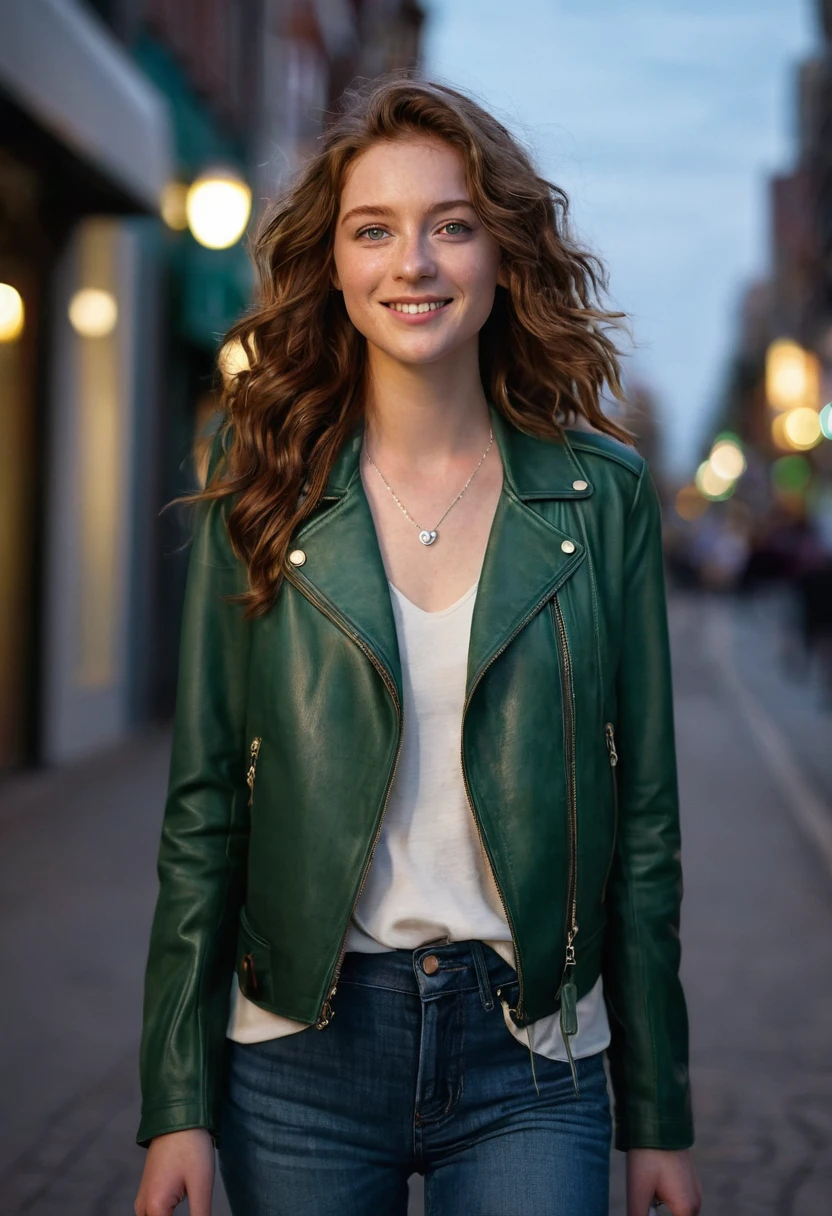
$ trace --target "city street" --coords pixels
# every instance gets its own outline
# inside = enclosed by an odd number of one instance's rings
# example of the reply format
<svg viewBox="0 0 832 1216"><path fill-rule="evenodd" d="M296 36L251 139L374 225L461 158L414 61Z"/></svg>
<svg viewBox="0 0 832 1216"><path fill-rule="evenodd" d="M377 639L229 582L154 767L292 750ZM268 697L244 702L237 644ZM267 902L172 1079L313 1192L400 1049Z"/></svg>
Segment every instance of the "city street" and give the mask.
<svg viewBox="0 0 832 1216"><path fill-rule="evenodd" d="M698 1137L693 1151L701 1173L708 1216L816 1216L832 1209L832 787L831 710L821 708L813 686L789 677L771 607L685 594L672 597L672 625L681 787L685 898L683 908L683 973L690 1008L693 1088ZM12 779L0 788L0 946L5 993L0 1008L0 1062L3 1100L0 1112L0 1213L4 1216L126 1216L131 1210L144 1153L133 1144L137 1120L137 1060L143 963L155 889L154 861L166 777L168 734L159 729L78 768ZM612 1214L623 1216L623 1154L613 1153ZM412 1212L421 1212L420 1187L413 1181ZM227 1216L223 1197L218 1194L214 1212Z"/></svg>

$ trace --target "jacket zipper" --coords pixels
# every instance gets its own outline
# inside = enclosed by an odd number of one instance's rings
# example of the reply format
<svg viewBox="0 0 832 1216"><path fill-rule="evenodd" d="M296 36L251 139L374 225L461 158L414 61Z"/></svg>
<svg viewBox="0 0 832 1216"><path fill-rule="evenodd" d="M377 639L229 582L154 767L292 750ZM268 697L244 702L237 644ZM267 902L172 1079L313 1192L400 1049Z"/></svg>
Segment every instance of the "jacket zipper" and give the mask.
<svg viewBox="0 0 832 1216"><path fill-rule="evenodd" d="M522 965L514 925L502 892L497 881L491 856L488 851L474 806L465 766L464 753L461 745L460 757L464 788L469 807L474 818L475 826L501 902L514 946L516 967L518 978L518 1001L516 1007L509 1007L509 1012L515 1013L520 1020L524 1017L524 983ZM549 597L548 592L521 621L478 674L465 700L463 708L461 739L464 735L464 724L465 714L475 691L487 671L513 640L544 605Z"/></svg>
<svg viewBox="0 0 832 1216"><path fill-rule="evenodd" d="M246 777L246 781L249 791L248 807L251 808L253 801L257 762L262 741L261 737L256 737L252 739L250 746L250 762Z"/></svg>
<svg viewBox="0 0 832 1216"><path fill-rule="evenodd" d="M575 727L573 673L571 658L562 610L557 595L552 599L561 651L561 675L564 712L567 716L566 730L568 758L567 769L568 807L570 855L567 907L568 928L566 954L566 967L575 966L575 953L574 940L578 932L577 915L577 817L576 794Z"/></svg>
<svg viewBox="0 0 832 1216"><path fill-rule="evenodd" d="M618 820L618 782L616 769L619 759L615 744L614 725L608 721L605 725L605 737L612 777L614 802L614 818L613 847L606 872L602 890L601 903L605 901L607 885L613 862Z"/></svg>
<svg viewBox="0 0 832 1216"><path fill-rule="evenodd" d="M574 981L570 977L570 969L576 966L575 938L579 928L577 921L577 832L574 685L571 657L562 610L556 594L552 601L561 651L561 673L564 714L568 716L566 724L566 736L568 752L567 773L570 849L570 858L567 909L568 927L564 967L559 991L560 999L560 1026L571 1072L576 1097L580 1097L576 1068L571 1049L571 1036L577 1033L577 990Z"/></svg>
<svg viewBox="0 0 832 1216"><path fill-rule="evenodd" d="M386 789L378 825L367 862L362 873L360 884L347 921L334 970L329 982L329 990L314 1024L317 1029L322 1030L328 1025L334 1015L332 1003L336 993L345 953L345 946L353 913L360 899L379 839L402 748L404 717L397 690L386 671L371 650L359 637L332 614L321 600L311 592L299 585L293 578L286 578L360 648L380 674L394 702L399 726L397 749Z"/></svg>

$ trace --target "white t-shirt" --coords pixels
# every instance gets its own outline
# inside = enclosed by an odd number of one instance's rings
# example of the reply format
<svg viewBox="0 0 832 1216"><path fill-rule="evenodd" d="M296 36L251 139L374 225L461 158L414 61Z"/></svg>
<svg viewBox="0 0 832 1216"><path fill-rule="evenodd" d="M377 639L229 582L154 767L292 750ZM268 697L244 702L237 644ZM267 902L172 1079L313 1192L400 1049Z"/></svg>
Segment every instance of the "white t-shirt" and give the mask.
<svg viewBox="0 0 832 1216"><path fill-rule="evenodd" d="M461 725L466 683L468 646L477 583L454 604L439 612L425 612L389 583L398 639L403 681L404 738L379 840L347 933L345 949L371 953L401 948L410 949L445 938L451 941L477 939L490 945L510 966L516 967L513 945L495 882L465 793L461 767ZM241 995L235 976L227 1035L238 1042L257 1042L306 1029L309 1025L264 1011ZM577 1002L578 1032L570 1041L575 1058L601 1052L611 1041L600 976L594 987ZM524 1028L514 1026L503 1003L503 1016L509 1032L535 1052L552 1059L567 1060L557 1012Z"/></svg>

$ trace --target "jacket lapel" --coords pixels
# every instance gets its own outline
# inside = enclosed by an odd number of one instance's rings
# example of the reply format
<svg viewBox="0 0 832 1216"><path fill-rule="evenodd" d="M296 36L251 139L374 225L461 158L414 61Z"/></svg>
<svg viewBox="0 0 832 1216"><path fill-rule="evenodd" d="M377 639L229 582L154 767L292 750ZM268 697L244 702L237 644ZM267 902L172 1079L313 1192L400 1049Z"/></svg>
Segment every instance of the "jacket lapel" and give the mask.
<svg viewBox="0 0 832 1216"><path fill-rule="evenodd" d="M330 475L323 501L332 503L298 530L293 544L305 553L304 565L290 568L287 578L332 617L339 626L371 650L386 671L402 701L401 667L390 593L372 516L360 476L359 461L364 427L359 423L342 449Z"/></svg>
<svg viewBox="0 0 832 1216"><path fill-rule="evenodd" d="M576 536L559 529L528 503L548 498L575 498L591 496L592 490L569 444L543 443L516 430L492 406L492 426L500 450L504 472L503 487L487 545L473 612L468 661L467 694L471 693L485 668L503 650L524 624L583 562L586 550ZM565 552L561 544L571 542L572 552Z"/></svg>
<svg viewBox="0 0 832 1216"><path fill-rule="evenodd" d="M519 432L492 406L492 423L504 470L503 485L487 545L474 607L468 659L468 693L472 690L483 671L523 625L581 564L586 552L576 536L560 530L530 503L549 498L583 498L593 492L569 443L546 443ZM297 532L294 544L306 554L302 565L290 567L286 577L364 647L369 647L402 697L401 667L390 593L370 507L364 491L359 466L364 424L359 422L342 449L330 475L321 510ZM571 552L563 551L562 542L571 542Z"/></svg>

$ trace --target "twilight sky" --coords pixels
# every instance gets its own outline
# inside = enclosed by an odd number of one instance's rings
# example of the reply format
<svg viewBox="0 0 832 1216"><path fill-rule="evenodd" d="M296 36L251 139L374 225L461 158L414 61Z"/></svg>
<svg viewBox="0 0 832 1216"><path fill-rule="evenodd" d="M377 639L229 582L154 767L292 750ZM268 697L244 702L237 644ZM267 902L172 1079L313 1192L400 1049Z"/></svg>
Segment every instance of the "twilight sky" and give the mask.
<svg viewBox="0 0 832 1216"><path fill-rule="evenodd" d="M630 313L637 348L624 363L659 395L669 466L680 475L694 468L700 442L708 435L733 335L736 306L742 286L768 269L766 176L792 166L795 67L817 43L814 0L425 0L429 13L425 61L426 73L471 90L531 146L545 175L568 191L575 233L605 260L610 271L610 304Z"/></svg>

